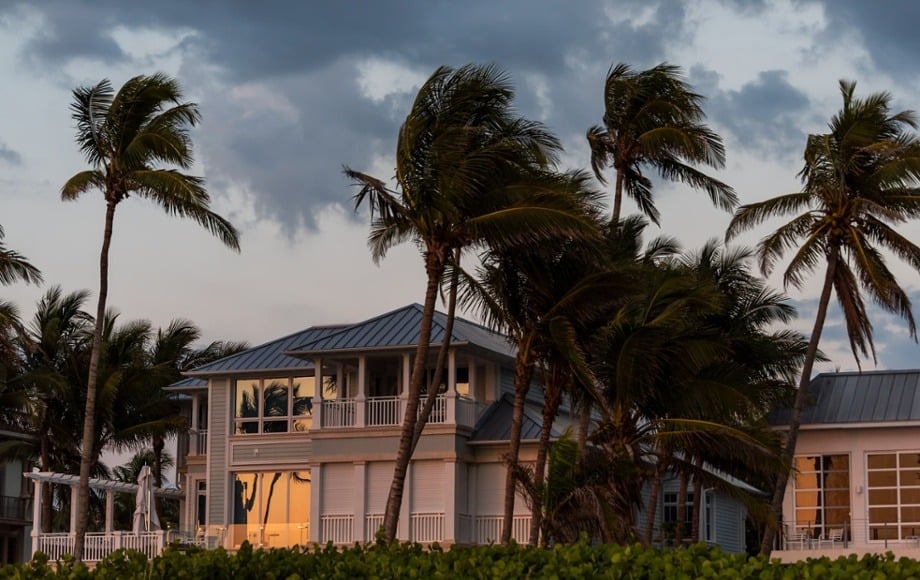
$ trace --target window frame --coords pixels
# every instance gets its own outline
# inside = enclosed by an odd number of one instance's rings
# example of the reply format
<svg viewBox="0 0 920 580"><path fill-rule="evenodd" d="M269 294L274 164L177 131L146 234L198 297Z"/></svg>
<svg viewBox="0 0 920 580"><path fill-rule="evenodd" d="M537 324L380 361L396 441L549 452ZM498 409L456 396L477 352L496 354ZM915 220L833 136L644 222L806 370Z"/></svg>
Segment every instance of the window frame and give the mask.
<svg viewBox="0 0 920 580"><path fill-rule="evenodd" d="M307 432L312 429L312 417L313 403L316 399L315 376L298 375L298 376L264 377L254 377L238 378L233 380L231 418L233 436L246 437L256 435L287 435ZM279 382L286 382L286 403L287 407L285 415L265 416L265 399L266 387ZM256 383L254 399L257 406L255 416L239 417L239 384L251 385ZM303 382L308 380L313 382L313 395L295 397L294 392L295 381ZM295 399L308 399L306 414L294 414ZM285 430L266 431L266 424L285 424ZM244 425L254 425L254 430L246 432Z"/></svg>
<svg viewBox="0 0 920 580"><path fill-rule="evenodd" d="M912 485L904 485L904 475L912 473L920 477L920 450L897 450L895 451L883 451L867 452L865 457L866 465L866 514L867 538L868 542L900 541L916 537L920 528L920 517L910 520L904 518L905 510L912 510L916 515L920 513L920 478ZM873 492L895 492L895 503L873 503ZM873 510L894 510L896 521L873 521ZM894 456L894 466L870 467L870 457ZM872 474L889 474L894 476L894 483L872 484ZM904 466L902 457L914 456L916 464ZM894 530L894 536L883 537L877 533L881 531ZM918 499L905 502L905 492L911 492Z"/></svg>

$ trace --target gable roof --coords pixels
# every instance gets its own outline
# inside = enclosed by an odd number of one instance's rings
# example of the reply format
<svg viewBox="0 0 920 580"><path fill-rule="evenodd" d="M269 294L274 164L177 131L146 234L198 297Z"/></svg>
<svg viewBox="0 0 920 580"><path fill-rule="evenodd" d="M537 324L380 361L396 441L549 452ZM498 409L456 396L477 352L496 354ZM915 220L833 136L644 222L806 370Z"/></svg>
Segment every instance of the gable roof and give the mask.
<svg viewBox="0 0 920 580"><path fill-rule="evenodd" d="M803 410L802 425L853 423L879 423L905 421L920 421L920 370L900 370L896 371L881 371L822 373L813 379L809 388L810 404ZM771 423L778 425L789 425L792 409L784 409L771 415Z"/></svg>
<svg viewBox="0 0 920 580"><path fill-rule="evenodd" d="M298 347L289 349L288 354L301 356L314 353L404 348L414 346L418 343L423 307L418 304L412 304L375 317L363 322L348 326L332 333L303 342ZM514 355L514 350L504 335L492 331L485 327L457 317L454 322L451 338L452 345L471 345L509 357ZM445 334L447 318L445 314L436 311L434 315L430 344L436 346L441 344Z"/></svg>
<svg viewBox="0 0 920 580"><path fill-rule="evenodd" d="M511 427L513 411L513 397L509 394L505 394L502 398L491 406L479 421L475 431L470 439L470 443L501 442L510 441ZM542 410L540 406L525 402L521 436L521 441L534 441L539 440L542 422ZM550 434L551 439L557 439L570 425L563 414L559 414L553 424Z"/></svg>
<svg viewBox="0 0 920 580"><path fill-rule="evenodd" d="M346 326L340 325L335 326L320 326L308 328L201 366L183 373L190 377L229 373L238 373L257 370L261 372L280 371L303 369L313 369L313 362L288 356L284 353L294 346L334 333Z"/></svg>

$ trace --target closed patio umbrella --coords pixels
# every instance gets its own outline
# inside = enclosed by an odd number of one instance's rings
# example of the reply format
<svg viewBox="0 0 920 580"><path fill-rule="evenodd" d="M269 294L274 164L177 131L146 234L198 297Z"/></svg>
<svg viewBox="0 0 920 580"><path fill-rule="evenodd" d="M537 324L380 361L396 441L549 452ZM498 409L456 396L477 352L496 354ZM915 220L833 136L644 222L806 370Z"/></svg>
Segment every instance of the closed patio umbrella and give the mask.
<svg viewBox="0 0 920 580"><path fill-rule="evenodd" d="M160 524L156 510L153 494L153 481L149 466L144 465L139 474L137 480L138 488L136 498L136 507L134 512L133 525L133 533L139 533L143 531L160 530Z"/></svg>

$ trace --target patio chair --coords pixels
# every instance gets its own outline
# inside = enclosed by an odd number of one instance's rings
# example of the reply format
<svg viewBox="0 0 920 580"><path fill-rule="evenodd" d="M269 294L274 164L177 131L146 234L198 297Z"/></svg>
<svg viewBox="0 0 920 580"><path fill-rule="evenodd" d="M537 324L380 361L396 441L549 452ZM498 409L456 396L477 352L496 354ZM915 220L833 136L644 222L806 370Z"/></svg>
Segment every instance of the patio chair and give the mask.
<svg viewBox="0 0 920 580"><path fill-rule="evenodd" d="M844 531L843 528L833 528L828 530L819 540L819 547L826 547L835 548L843 545L843 535Z"/></svg>
<svg viewBox="0 0 920 580"><path fill-rule="evenodd" d="M785 550L796 549L803 550L811 547L811 537L810 532L806 529L787 528L785 536Z"/></svg>

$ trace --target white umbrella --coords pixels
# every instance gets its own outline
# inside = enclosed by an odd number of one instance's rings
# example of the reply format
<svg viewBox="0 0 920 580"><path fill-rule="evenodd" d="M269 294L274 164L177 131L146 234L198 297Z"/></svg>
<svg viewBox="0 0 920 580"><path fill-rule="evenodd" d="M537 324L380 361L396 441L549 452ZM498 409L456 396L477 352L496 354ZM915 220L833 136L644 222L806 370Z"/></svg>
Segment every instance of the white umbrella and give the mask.
<svg viewBox="0 0 920 580"><path fill-rule="evenodd" d="M136 507L134 512L133 525L133 533L139 533L143 531L160 530L160 525L153 496L153 480L149 466L144 465L139 474L137 480L138 488L136 498Z"/></svg>

